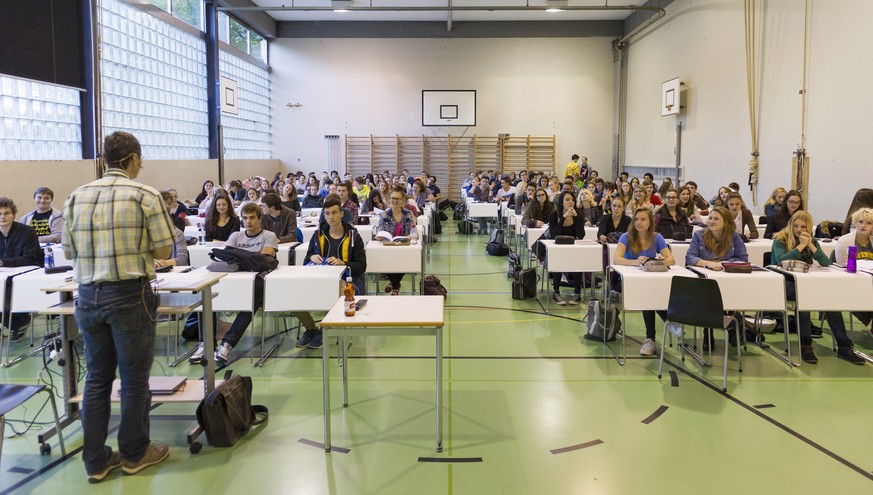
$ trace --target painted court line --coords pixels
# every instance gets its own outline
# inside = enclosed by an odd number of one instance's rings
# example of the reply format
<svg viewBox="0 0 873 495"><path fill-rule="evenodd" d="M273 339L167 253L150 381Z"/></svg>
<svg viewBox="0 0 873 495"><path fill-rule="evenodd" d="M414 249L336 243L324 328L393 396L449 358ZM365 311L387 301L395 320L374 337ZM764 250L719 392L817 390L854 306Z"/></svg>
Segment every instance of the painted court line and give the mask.
<svg viewBox="0 0 873 495"><path fill-rule="evenodd" d="M773 404L760 404L758 405L754 405L753 407L757 409L773 408L777 407Z"/></svg>
<svg viewBox="0 0 873 495"><path fill-rule="evenodd" d="M665 405L661 405L658 409L649 416L640 422L646 424L650 424L659 417L665 412L666 412L669 407Z"/></svg>
<svg viewBox="0 0 873 495"><path fill-rule="evenodd" d="M323 443L303 438L300 438L297 442L307 445L320 448L324 451L325 447ZM334 452L346 454L350 452L350 449L336 446L332 446L330 451Z"/></svg>
<svg viewBox="0 0 873 495"><path fill-rule="evenodd" d="M551 454L559 454L587 448L605 443L601 439L597 439L587 442L571 446L550 450Z"/></svg>
<svg viewBox="0 0 873 495"><path fill-rule="evenodd" d="M444 463L472 463L483 462L483 458L479 457L465 457L447 458L425 457L419 457L417 462Z"/></svg>
<svg viewBox="0 0 873 495"><path fill-rule="evenodd" d="M674 371L670 370L669 372L671 379L671 386L674 387L679 387L679 381L678 374Z"/></svg>

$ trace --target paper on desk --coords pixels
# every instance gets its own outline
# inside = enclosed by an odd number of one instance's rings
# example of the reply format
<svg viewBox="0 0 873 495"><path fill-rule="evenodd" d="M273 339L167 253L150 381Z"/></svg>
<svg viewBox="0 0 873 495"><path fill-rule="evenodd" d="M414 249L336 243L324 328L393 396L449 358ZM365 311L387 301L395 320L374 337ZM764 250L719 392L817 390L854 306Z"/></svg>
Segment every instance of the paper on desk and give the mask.
<svg viewBox="0 0 873 495"><path fill-rule="evenodd" d="M170 273L158 278L153 283L153 287L195 287L201 285L203 281L213 275L209 272L191 272L187 273Z"/></svg>

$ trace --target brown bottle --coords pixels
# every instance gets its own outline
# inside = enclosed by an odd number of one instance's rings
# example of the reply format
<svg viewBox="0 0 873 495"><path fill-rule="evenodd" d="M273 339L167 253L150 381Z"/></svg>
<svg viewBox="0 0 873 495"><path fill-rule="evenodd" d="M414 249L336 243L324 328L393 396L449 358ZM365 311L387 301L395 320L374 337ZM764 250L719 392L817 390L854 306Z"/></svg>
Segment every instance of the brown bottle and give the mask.
<svg viewBox="0 0 873 495"><path fill-rule="evenodd" d="M346 277L346 285L344 291L344 298L345 316L350 317L354 316L356 311L355 302L355 289L352 280L351 276Z"/></svg>

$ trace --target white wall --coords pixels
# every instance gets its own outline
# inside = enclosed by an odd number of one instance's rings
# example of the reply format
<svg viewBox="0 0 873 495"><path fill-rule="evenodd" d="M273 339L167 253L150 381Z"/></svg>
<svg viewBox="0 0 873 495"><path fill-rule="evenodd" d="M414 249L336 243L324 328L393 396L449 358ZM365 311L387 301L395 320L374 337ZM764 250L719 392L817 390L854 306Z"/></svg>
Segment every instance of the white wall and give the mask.
<svg viewBox="0 0 873 495"><path fill-rule="evenodd" d="M628 105L625 164L672 166L676 117L660 117L660 83L678 75L689 87L688 108L683 120L682 157L686 180L695 180L704 194L714 194L718 187L733 181L745 185L751 149L746 82L743 7L742 0L678 0L667 8L668 15L660 25L630 44L628 64ZM861 0L813 0L808 88L809 97L806 150L811 159L809 197L809 208L815 220L842 220L856 188L873 186L873 179L866 159L870 117L873 113L873 101L867 87L873 71L870 37L864 35L867 20L873 15L873 2ZM801 95L803 55L804 2L764 2L761 20L760 119L759 151L760 176L757 213L775 186L789 186L792 153L801 143ZM747 185L740 191L751 205Z"/></svg>
<svg viewBox="0 0 873 495"><path fill-rule="evenodd" d="M609 38L487 39L284 39L271 43L274 155L287 169L319 172L326 168L327 146L323 135L331 134L360 136L474 135L495 136L503 131L516 135L557 136L557 168L562 170L572 153L584 154L598 171L608 172L611 161L611 137L613 92L612 55ZM469 128L426 128L421 126L421 93L423 89L477 89L477 126ZM303 104L298 108L286 108L286 103Z"/></svg>

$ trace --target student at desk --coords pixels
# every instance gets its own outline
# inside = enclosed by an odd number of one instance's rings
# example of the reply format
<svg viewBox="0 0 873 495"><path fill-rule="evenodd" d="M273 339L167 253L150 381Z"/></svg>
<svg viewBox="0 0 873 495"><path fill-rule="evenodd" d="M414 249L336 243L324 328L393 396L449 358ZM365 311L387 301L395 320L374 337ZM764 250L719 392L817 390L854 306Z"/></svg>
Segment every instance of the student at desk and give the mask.
<svg viewBox="0 0 873 495"><path fill-rule="evenodd" d="M409 236L412 230L415 229L415 218L412 212L403 208L405 195L402 186L395 186L391 193L390 199L391 207L381 215L376 232L384 231L390 233L393 237L404 236ZM389 281L385 288L385 292L394 295L398 295L401 287L401 281L404 275L401 273L386 274Z"/></svg>
<svg viewBox="0 0 873 495"><path fill-rule="evenodd" d="M829 258L820 247L818 242L813 236L813 222L811 217L806 211L800 210L792 215L788 225L774 236L772 248L772 261L777 265L786 260L800 260L810 264L816 262L822 266L828 266L832 263ZM841 312L823 312L838 346L837 355L841 358L858 365L863 365L865 360L854 352L852 340L847 336ZM799 312L801 359L805 362L815 365L818 361L812 346L810 312ZM786 279L786 297L790 300L795 300L796 294L796 288L792 279ZM870 217L873 219L873 210Z"/></svg>
<svg viewBox="0 0 873 495"><path fill-rule="evenodd" d="M785 228L788 224L789 220L796 211L801 210L805 210L802 197L798 191L792 189L785 195L783 204L778 211L768 218L766 228L763 237L766 239L772 239L775 234Z"/></svg>
<svg viewBox="0 0 873 495"><path fill-rule="evenodd" d="M558 195L558 203L555 211L550 214L549 221L549 235L554 240L558 235L571 236L575 239L584 239L585 233L585 220L581 212L577 211L574 192L565 190ZM567 274L572 281L574 293L573 297L568 301L561 296L560 289L562 275L561 271L552 274L553 288L553 301L559 305L571 304L576 305L581 302L582 273L578 272L571 272Z"/></svg>
<svg viewBox="0 0 873 495"><path fill-rule="evenodd" d="M671 267L675 262L672 253L663 237L654 231L654 217L650 208L644 207L638 209L634 212L633 223L630 229L620 237L614 256L613 263L618 265L633 266L640 266L650 259L660 258ZM646 338L641 346L640 351L640 356L652 356L656 351L655 311L642 311L646 332ZM659 311L659 315L663 320L667 312Z"/></svg>
<svg viewBox="0 0 873 495"><path fill-rule="evenodd" d="M304 265L315 264L325 264L333 266L348 266L357 294L361 295L366 294L365 274L367 264L363 240L352 225L343 221L343 211L341 207L341 200L338 195L330 194L325 198L322 214L325 220L310 241ZM296 347L301 348L320 349L323 344L323 333L313 324L314 329L305 325L307 329L301 337L296 341ZM304 312L299 312L295 314L302 323L304 318L312 321L311 314ZM396 191L406 191L401 185ZM403 196L405 201L405 192Z"/></svg>
<svg viewBox="0 0 873 495"><path fill-rule="evenodd" d="M625 204L623 198L618 197L612 198L611 207L611 214L605 214L601 217L598 228L598 239L600 242L616 242L616 236L620 237L623 234L627 232L631 224L631 218L625 214ZM610 241L610 234L613 234L612 241ZM617 232L617 234L612 233Z"/></svg>
<svg viewBox="0 0 873 495"><path fill-rule="evenodd" d="M160 268L168 266L187 266L189 263L189 255L184 233L174 226L174 243L172 247L170 255L165 259L155 259L154 264L155 268ZM161 196L169 214L176 201L169 191L161 191Z"/></svg>
<svg viewBox="0 0 873 495"><path fill-rule="evenodd" d="M708 218L709 224L705 231L694 232L686 257L686 265L706 268L716 271L725 270L721 262L748 262L748 253L741 237L736 232L736 226L730 212L726 207L714 206L711 210ZM714 338L712 332L708 329L704 329L703 349L708 350L714 346ZM729 341L732 346L737 346L736 331L731 330L727 332ZM748 331L747 340L754 341L758 337L757 333Z"/></svg>
<svg viewBox="0 0 873 495"><path fill-rule="evenodd" d="M17 207L11 199L0 196L0 266L7 267L12 267L33 265L43 267L44 259L36 231L31 226L15 222ZM11 318L11 330L9 338L11 342L18 342L24 338L27 327L31 320L30 314L22 313L12 313ZM12 291L7 289L5 305L7 308L11 303ZM7 315L3 316L4 324Z"/></svg>
<svg viewBox="0 0 873 495"><path fill-rule="evenodd" d="M850 217L850 226L854 228L853 231L840 237L835 247L835 258L838 264L845 265L848 258L848 248L851 246L857 246L857 259L862 260L873 261L873 239L870 238L873 233L873 208L862 207L854 212ZM856 317L866 326L870 325L873 320L873 312L853 312L852 314ZM873 330L870 335L873 336Z"/></svg>
<svg viewBox="0 0 873 495"><path fill-rule="evenodd" d="M240 220L232 204L232 200L228 194L223 195L219 195L213 202L205 217L205 240L208 242L226 242L232 233L240 231L241 225Z"/></svg>

